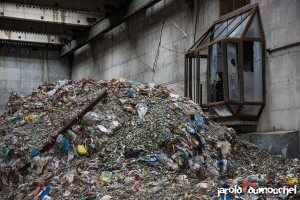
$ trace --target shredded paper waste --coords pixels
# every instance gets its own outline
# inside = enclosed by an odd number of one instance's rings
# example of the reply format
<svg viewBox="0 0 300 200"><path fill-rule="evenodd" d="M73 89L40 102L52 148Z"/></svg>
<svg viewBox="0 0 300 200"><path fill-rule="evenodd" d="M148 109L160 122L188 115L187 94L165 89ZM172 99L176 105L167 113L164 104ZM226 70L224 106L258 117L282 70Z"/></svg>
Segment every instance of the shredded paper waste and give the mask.
<svg viewBox="0 0 300 200"><path fill-rule="evenodd" d="M98 81L91 78L85 78L79 81L66 80L53 83L45 83L32 90L32 94L24 97L13 91L6 105L6 111L0 118L1 149L0 182L0 199L23 200L31 199L42 200L60 200L64 199L79 200L98 199L102 200L115 199L300 199L299 191L294 194L281 193L276 194L250 194L246 191L251 187L270 187L274 188L299 186L300 170L298 159L288 160L280 156L271 155L251 144L238 138L232 128L221 126L209 119L197 104L187 98L179 96L171 89L152 83L140 84L120 78L107 81ZM242 193L217 196L219 188L242 187ZM107 94L101 101L91 104L100 94ZM74 122L69 128L61 129L73 120ZM82 118L78 116L83 110L87 111Z"/></svg>

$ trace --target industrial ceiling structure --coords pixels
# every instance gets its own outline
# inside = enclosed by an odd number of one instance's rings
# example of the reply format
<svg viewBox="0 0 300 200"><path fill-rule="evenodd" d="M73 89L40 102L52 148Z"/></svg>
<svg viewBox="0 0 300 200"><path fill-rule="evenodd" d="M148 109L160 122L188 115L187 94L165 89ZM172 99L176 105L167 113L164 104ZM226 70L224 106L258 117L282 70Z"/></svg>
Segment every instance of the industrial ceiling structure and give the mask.
<svg viewBox="0 0 300 200"><path fill-rule="evenodd" d="M56 46L61 48L60 56L64 56L73 52L77 49L86 44L92 39L110 30L138 12L158 2L160 0L71 0L49 0L45 1L33 0L7 0L5 1L0 1L0 45L8 44L48 46Z"/></svg>

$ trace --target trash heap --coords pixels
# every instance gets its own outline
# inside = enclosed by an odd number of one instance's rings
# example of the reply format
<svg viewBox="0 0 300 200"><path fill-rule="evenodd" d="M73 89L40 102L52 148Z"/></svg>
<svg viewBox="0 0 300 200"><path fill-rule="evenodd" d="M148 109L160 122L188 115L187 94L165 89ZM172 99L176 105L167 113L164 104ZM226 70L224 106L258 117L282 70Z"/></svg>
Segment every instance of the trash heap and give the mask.
<svg viewBox="0 0 300 200"><path fill-rule="evenodd" d="M41 200L58 199L74 199L78 200L89 199L237 199L256 199L261 196L269 195L247 195L247 188L263 186L276 187L285 186L292 187L298 183L299 163L297 159L287 160L279 156L273 156L238 138L233 129L221 126L212 121L204 114L199 106L187 98L179 96L171 89L152 83L143 84L127 81L122 78L107 81L85 78L77 82L69 80L59 81L55 83L45 83L34 89L31 95L25 97L13 92L7 103L6 112L0 119L1 149L0 182L2 199L37 199ZM83 110L105 90L107 96L92 108L70 128L61 134L57 132ZM226 188L235 185L243 187L244 194L217 197L218 188ZM287 199L287 194L276 195ZM298 199L297 195L289 196Z"/></svg>

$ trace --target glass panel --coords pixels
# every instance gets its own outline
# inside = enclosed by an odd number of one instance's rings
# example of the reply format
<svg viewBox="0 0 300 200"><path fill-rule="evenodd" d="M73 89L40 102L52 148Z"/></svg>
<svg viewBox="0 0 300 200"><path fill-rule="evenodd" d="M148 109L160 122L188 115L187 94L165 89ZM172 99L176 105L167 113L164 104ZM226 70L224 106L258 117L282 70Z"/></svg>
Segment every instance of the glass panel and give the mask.
<svg viewBox="0 0 300 200"><path fill-rule="evenodd" d="M248 29L246 35L246 37L262 37L262 33L260 23L258 16L258 14L256 13L251 23L251 24Z"/></svg>
<svg viewBox="0 0 300 200"><path fill-rule="evenodd" d="M231 30L235 25L239 23L242 18L242 17L240 14L228 27L228 32L231 31ZM229 19L228 21L229 23L234 19Z"/></svg>
<svg viewBox="0 0 300 200"><path fill-rule="evenodd" d="M228 76L228 88L229 100L233 100L238 101L240 100L239 90L239 86L238 67L238 58L237 54L238 48L238 43L227 43L227 58Z"/></svg>
<svg viewBox="0 0 300 200"><path fill-rule="evenodd" d="M232 37L240 37L250 17L250 15L235 29L229 36Z"/></svg>
<svg viewBox="0 0 300 200"><path fill-rule="evenodd" d="M244 105L243 108L242 108L240 113L243 115L246 115L257 116L259 111L261 107L262 106L252 105Z"/></svg>
<svg viewBox="0 0 300 200"><path fill-rule="evenodd" d="M221 45L222 44L218 43L209 47L209 82L208 82L210 93L209 102L217 102L222 101L224 100L223 91L223 78L222 59Z"/></svg>
<svg viewBox="0 0 300 200"><path fill-rule="evenodd" d="M226 34L227 21L225 21L222 25L221 23L216 25L214 30L216 30L213 35L213 40L221 38L223 38Z"/></svg>
<svg viewBox="0 0 300 200"><path fill-rule="evenodd" d="M219 106L215 106L211 108L216 112L219 117L225 117L232 116L232 114L229 110L225 105L221 105Z"/></svg>
<svg viewBox="0 0 300 200"><path fill-rule="evenodd" d="M262 72L262 43L260 42L246 41L248 42L244 42L244 54L243 58L244 68L243 75L244 73L244 97L246 102L262 102L263 100L263 93Z"/></svg>
<svg viewBox="0 0 300 200"><path fill-rule="evenodd" d="M233 17L231 18L226 20L223 24L221 23L216 24L213 29L215 31L210 41L215 41L213 40L224 38L231 29L237 24L241 21L241 19L249 12L246 12L242 14L236 17L237 18Z"/></svg>
<svg viewBox="0 0 300 200"><path fill-rule="evenodd" d="M200 60L200 84L202 84L202 103L205 104L207 103L207 73L208 63L207 61L208 49L204 49L206 50L199 51L201 52L199 53L201 57Z"/></svg>

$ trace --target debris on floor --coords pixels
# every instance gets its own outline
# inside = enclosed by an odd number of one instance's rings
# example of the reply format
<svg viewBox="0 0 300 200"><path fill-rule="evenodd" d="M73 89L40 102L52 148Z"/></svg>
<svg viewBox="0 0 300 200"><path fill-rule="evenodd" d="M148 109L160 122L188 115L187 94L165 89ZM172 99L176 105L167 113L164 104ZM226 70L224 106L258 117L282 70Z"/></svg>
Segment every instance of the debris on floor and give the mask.
<svg viewBox="0 0 300 200"><path fill-rule="evenodd" d="M173 90L153 83L141 84L129 81L122 78L109 81L99 81L89 78L85 78L77 82L69 80L59 81L55 83L45 83L34 89L31 95L25 97L13 92L7 103L6 112L0 120L1 150L0 182L2 199L37 199L41 200L58 199L72 199L76 200L99 199L103 200L112 199L257 199L264 197L272 198L272 194L247 194L248 188L269 187L277 188L285 186L291 188L299 184L300 167L297 159L287 160L280 156L270 155L251 144L238 139L233 129L221 126L209 119L197 104L187 98L178 96ZM218 197L218 189L238 186L242 188L242 194L231 194ZM283 192L276 195L283 199L292 198L296 199L300 196L297 191L289 196ZM107 94L98 102L94 102L103 93Z"/></svg>

